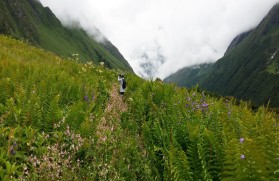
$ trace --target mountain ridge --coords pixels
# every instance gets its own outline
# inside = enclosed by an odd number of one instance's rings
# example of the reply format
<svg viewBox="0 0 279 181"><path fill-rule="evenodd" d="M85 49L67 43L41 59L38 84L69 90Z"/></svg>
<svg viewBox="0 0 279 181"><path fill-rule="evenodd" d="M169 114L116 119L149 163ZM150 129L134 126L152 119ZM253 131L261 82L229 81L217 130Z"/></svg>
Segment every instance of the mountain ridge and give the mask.
<svg viewBox="0 0 279 181"><path fill-rule="evenodd" d="M202 64L199 64L187 67L185 67L179 70L175 73L171 75L164 79L164 82L170 83L175 81L175 82L178 86L182 87L184 86L189 88L194 86L198 85L204 77L204 75L211 71L212 67L213 67L213 63L206 63Z"/></svg>
<svg viewBox="0 0 279 181"><path fill-rule="evenodd" d="M49 7L43 7L39 1L33 0L18 1L14 0L5 0L0 2L0 33L8 35L20 39L25 39L29 41L33 44L56 53L61 56L68 58L74 54L78 55L78 57L82 62L91 61L97 64L103 61L107 67L121 69L127 71L133 71L131 67L127 61L115 46L110 41L106 39L101 43L98 42L84 30L80 26L72 27L64 27L52 12Z"/></svg>
<svg viewBox="0 0 279 181"><path fill-rule="evenodd" d="M215 62L211 70L198 81L200 88L225 96L234 96L239 99L248 100L252 101L252 103L258 106L261 105L268 105L272 107L279 107L279 62L278 50L279 44L279 3L274 6L256 28L250 31L245 32L234 38L223 57ZM191 82L186 75L185 81ZM176 82L178 81L174 80L172 81Z"/></svg>

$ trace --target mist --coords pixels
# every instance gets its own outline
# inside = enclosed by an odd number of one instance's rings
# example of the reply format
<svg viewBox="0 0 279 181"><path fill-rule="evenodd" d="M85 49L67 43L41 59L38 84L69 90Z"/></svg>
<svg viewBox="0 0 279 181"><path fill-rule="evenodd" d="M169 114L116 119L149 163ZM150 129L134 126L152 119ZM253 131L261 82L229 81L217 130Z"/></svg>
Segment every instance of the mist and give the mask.
<svg viewBox="0 0 279 181"><path fill-rule="evenodd" d="M119 50L128 61L138 75L153 78L158 77L162 79L169 75L186 66L208 62L214 62L223 56L226 49L234 37L243 32L255 28L269 11L279 0L182 0L101 0L39 0L44 6L48 6L64 25L69 26L77 24L83 28L98 41L102 41L104 37L110 40Z"/></svg>

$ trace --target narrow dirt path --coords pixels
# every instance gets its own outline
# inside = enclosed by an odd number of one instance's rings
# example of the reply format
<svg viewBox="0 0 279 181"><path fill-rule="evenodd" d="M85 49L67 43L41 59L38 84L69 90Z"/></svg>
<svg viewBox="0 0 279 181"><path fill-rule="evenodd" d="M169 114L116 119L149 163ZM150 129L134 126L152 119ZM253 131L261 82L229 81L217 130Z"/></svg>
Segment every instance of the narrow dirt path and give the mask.
<svg viewBox="0 0 279 181"><path fill-rule="evenodd" d="M130 132L127 128L123 128L123 125L130 124L121 119L121 117L124 112L128 112L128 107L123 98L119 93L119 84L114 84L110 91L110 99L104 112L103 117L99 121L96 129L97 139L96 148L97 153L96 153L98 161L97 167L100 180L121 180L121 176L123 174L123 170L128 172L132 170L134 165L133 160L135 158L146 159L146 150L144 149L142 141L139 134L136 132Z"/></svg>
<svg viewBox="0 0 279 181"><path fill-rule="evenodd" d="M119 93L118 86L115 84L114 84L110 92L110 99L104 113L104 115L101 119L99 124L97 127L97 134L99 137L99 142L103 142L107 140L107 137L106 132L111 132L115 130L115 126L119 126L121 115L123 112L127 111L128 108L123 98Z"/></svg>
<svg viewBox="0 0 279 181"><path fill-rule="evenodd" d="M121 126L121 116L123 112L127 111L128 107L125 102L123 98L119 93L119 85L115 83L110 91L110 99L104 112L103 117L99 120L99 124L97 125L96 132L98 138L96 146L98 147L98 152L97 154L99 158L98 170L101 180L120 180L120 175L119 170L116 170L118 164L118 160L121 157L119 153L121 153L123 148L119 145L124 141L129 142L125 136L124 131ZM121 158L124 159L126 158Z"/></svg>
<svg viewBox="0 0 279 181"><path fill-rule="evenodd" d="M118 119L122 112L127 111L127 106L124 101L124 99L119 93L119 86L115 84L114 84L110 92L110 100L106 109L105 112L109 114L111 113L117 117Z"/></svg>

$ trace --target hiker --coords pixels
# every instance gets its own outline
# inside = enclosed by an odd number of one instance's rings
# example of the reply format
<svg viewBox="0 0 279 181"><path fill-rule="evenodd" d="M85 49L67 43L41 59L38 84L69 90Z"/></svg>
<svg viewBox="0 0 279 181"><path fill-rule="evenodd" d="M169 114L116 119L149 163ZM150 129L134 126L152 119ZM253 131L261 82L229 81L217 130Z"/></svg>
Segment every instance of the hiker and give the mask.
<svg viewBox="0 0 279 181"><path fill-rule="evenodd" d="M125 92L126 86L126 82L124 78L124 77L123 73L122 75L118 75L118 80L120 83L120 95L122 95L123 96Z"/></svg>

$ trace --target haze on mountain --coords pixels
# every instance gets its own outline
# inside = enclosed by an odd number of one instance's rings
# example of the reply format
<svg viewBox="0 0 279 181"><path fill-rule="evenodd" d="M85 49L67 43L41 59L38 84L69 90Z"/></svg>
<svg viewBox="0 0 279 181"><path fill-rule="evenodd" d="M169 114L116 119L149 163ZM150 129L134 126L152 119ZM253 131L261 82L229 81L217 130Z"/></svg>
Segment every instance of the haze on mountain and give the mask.
<svg viewBox="0 0 279 181"><path fill-rule="evenodd" d="M254 28L268 12L271 8L279 0L202 0L198 1L194 0L185 1L179 0L154 0L150 1L146 0L105 0L99 1L93 0L40 0L44 6L49 6L56 16L65 24L69 24L78 22L83 28L96 35L96 27L112 42L113 42L128 61L136 73L145 77L157 77L164 78L174 72L183 67L206 62L213 62L222 57L229 44L234 37L240 33ZM99 36L100 41L103 38Z"/></svg>
<svg viewBox="0 0 279 181"><path fill-rule="evenodd" d="M65 58L69 58L84 62L92 62L96 64L103 62L106 67L129 71L133 71L131 67L115 46L107 39L104 37L102 42L98 42L98 38L90 36L84 29L82 29L78 23L74 24L69 27L64 27L61 23L48 7L43 7L39 1L35 0L26 0L22 1L12 0L7 1L0 1L0 34L3 34L32 43L32 45L38 46L49 51L52 51ZM101 31L97 33L101 36Z"/></svg>
<svg viewBox="0 0 279 181"><path fill-rule="evenodd" d="M174 82L181 86L192 87L197 85L201 88L224 96L234 96L239 99L252 101L255 106L266 105L270 107L279 107L279 47L279 3L272 8L268 14L255 29L247 32L244 32L234 38L227 50L224 56L215 63L198 65L184 68L168 77L163 81L168 82Z"/></svg>

